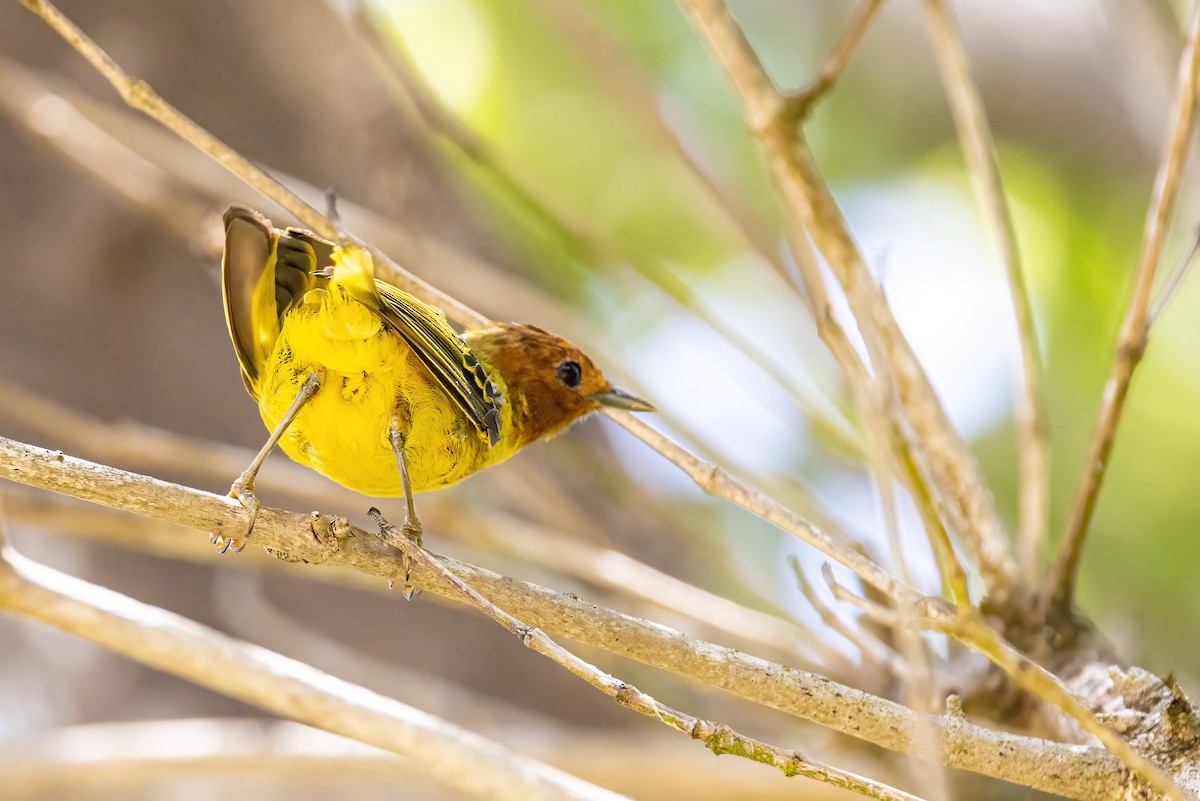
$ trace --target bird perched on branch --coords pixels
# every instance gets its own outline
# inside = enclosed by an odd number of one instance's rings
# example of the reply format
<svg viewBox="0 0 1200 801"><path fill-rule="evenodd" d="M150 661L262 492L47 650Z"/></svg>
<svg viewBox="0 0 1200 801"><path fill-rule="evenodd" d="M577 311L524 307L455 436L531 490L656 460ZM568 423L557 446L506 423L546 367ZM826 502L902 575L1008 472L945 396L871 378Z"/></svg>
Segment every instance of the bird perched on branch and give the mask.
<svg viewBox="0 0 1200 801"><path fill-rule="evenodd" d="M653 411L652 405L611 385L588 357L568 342L531 324L495 324L458 335L440 311L374 276L370 253L355 245L338 245L301 229L278 230L262 215L247 207L231 206L224 215L226 239L222 268L226 320L245 384L272 435L229 492L248 510L247 533L241 538L213 537L220 550L241 550L251 533L260 504L253 492L256 473L276 443L293 459L356 491L375 497L407 497L404 531L420 544L420 529L412 494L448 486L511 456L526 445L556 433L603 406L634 411Z"/></svg>

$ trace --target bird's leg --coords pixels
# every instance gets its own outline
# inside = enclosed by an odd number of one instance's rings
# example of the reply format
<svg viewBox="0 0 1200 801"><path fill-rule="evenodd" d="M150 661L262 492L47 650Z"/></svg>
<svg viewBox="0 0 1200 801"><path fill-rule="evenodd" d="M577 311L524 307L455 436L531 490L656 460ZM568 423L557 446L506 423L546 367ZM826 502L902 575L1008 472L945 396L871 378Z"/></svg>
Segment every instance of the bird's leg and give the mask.
<svg viewBox="0 0 1200 801"><path fill-rule="evenodd" d="M245 547L245 542L251 535L261 505L254 492L254 485L257 474L262 464L294 420L302 407L318 391L322 374L318 371L313 373L306 379L297 396L262 448L247 468L232 484L228 497L236 498L247 512L247 526L243 538L218 536L214 534L210 539L221 555L230 550L239 554Z"/></svg>
<svg viewBox="0 0 1200 801"><path fill-rule="evenodd" d="M406 501L406 513L401 529L402 533L418 547L422 547L422 527L415 508L414 497L408 467L405 435L401 432L398 418L393 415L389 427L389 438L397 460ZM415 589L409 582L411 559L404 555L405 578L404 595L407 600L411 600L414 595Z"/></svg>

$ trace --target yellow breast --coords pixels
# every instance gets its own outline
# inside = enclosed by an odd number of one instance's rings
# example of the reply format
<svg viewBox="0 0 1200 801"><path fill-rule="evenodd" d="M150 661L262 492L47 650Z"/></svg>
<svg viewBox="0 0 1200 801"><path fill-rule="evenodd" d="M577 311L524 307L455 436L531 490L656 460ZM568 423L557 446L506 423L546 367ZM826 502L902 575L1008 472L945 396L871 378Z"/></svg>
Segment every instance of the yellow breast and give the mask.
<svg viewBox="0 0 1200 801"><path fill-rule="evenodd" d="M314 290L284 315L278 339L254 389L264 422L272 430L285 415L309 374L322 372L321 388L301 410L279 444L291 458L364 495L395 498L403 494L397 463L387 434L394 415L406 440L406 450L414 491L421 492L448 486L516 451L507 437L490 450L456 406L451 403L401 337L385 326L378 314L335 283L327 290ZM506 405L502 411L501 431L511 431L511 411Z"/></svg>

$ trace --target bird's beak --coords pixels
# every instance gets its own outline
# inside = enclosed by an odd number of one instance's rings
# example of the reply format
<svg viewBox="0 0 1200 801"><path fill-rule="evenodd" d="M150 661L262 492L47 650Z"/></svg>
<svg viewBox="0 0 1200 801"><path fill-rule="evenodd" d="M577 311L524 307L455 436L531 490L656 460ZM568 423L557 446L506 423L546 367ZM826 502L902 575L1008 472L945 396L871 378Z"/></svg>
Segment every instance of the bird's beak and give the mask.
<svg viewBox="0 0 1200 801"><path fill-rule="evenodd" d="M656 411L655 407L648 402L632 394L618 388L614 388L592 394L591 398L603 406L636 412L652 412Z"/></svg>

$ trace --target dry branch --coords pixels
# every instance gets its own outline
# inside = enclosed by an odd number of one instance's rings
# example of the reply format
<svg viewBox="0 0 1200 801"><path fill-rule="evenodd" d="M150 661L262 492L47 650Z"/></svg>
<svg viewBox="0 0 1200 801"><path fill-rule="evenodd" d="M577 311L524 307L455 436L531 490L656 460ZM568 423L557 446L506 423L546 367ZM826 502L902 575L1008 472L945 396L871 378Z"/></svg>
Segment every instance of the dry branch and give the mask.
<svg viewBox="0 0 1200 801"><path fill-rule="evenodd" d="M883 801L921 801L914 796L870 779L807 759L798 752L786 750L742 735L725 725L702 720L664 705L635 687L604 672L558 645L542 631L518 620L492 603L442 563L390 524L376 508L367 512L379 527L382 539L402 553L411 562L436 575L452 588L455 598L482 612L514 635L523 645L544 656L588 683L623 706L701 741L716 755L731 754L775 767L789 777L799 775Z"/></svg>
<svg viewBox="0 0 1200 801"><path fill-rule="evenodd" d="M167 611L150 606L35 563L8 550L0 554L0 609L70 632L143 663L275 713L412 758L442 781L487 798L614 801L624 797L587 783L414 708L343 681L275 653L233 639Z"/></svg>
<svg viewBox="0 0 1200 801"><path fill-rule="evenodd" d="M816 76L804 89L792 96L789 100L791 113L798 118L806 117L816 102L831 90L848 65L850 60L870 25L882 7L883 0L863 0L843 34L832 51L823 63Z"/></svg>

